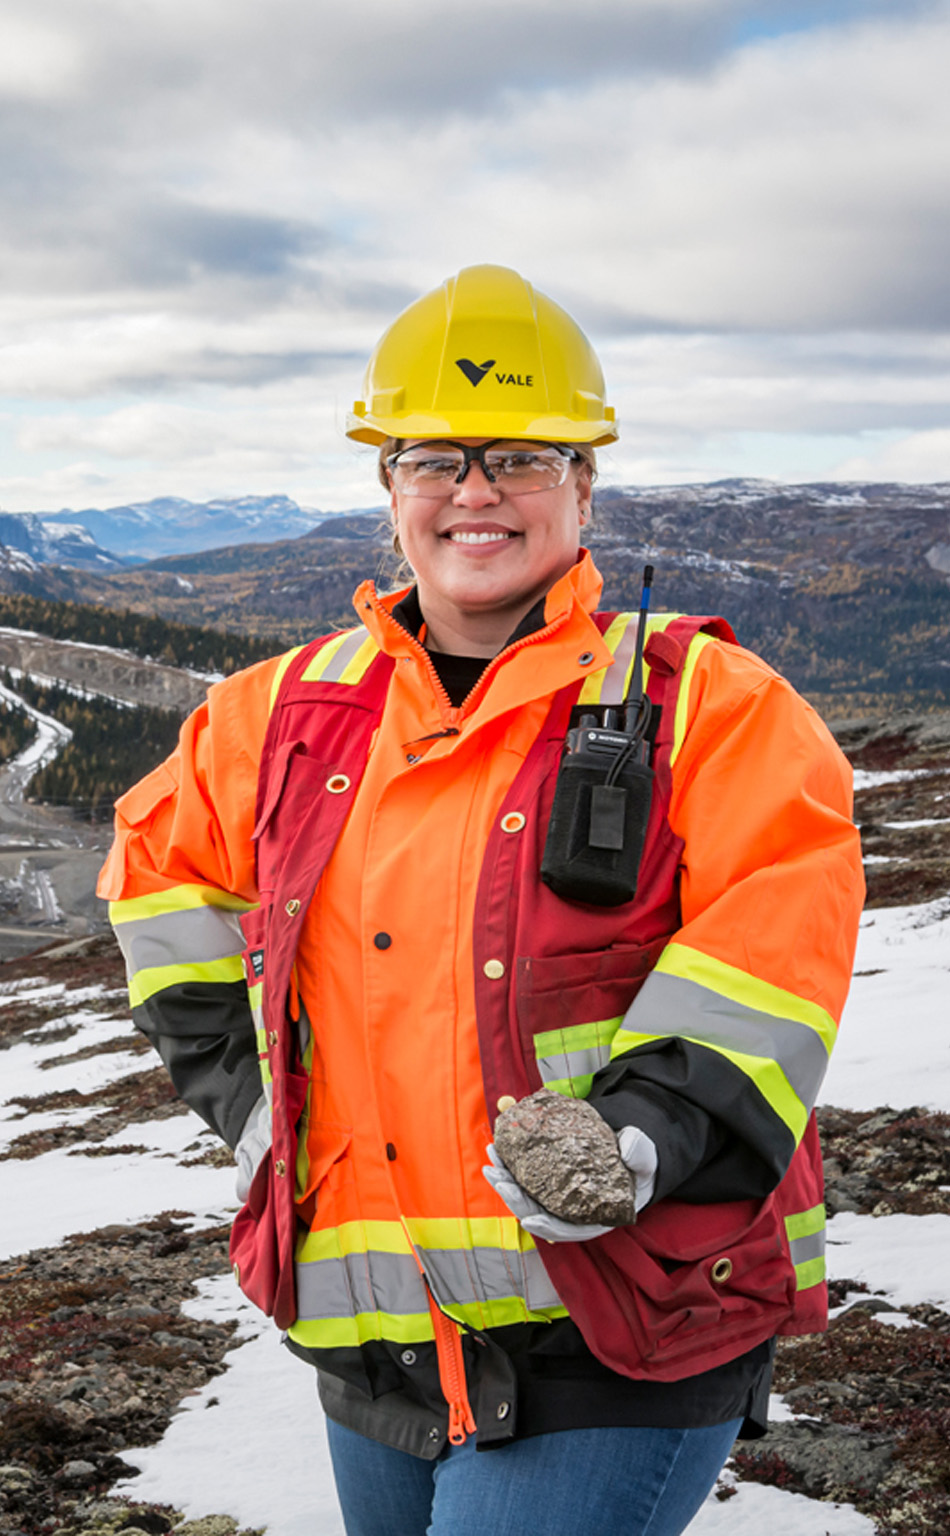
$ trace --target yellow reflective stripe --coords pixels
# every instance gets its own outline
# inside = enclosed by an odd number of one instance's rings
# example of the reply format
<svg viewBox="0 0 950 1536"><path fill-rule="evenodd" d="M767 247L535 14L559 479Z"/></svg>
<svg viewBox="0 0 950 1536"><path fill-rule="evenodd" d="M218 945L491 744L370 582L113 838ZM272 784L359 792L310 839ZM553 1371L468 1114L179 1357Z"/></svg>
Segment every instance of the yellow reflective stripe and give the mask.
<svg viewBox="0 0 950 1536"><path fill-rule="evenodd" d="M344 632L328 641L317 653L305 669L301 677L301 681L309 682L319 680L337 652L354 631L350 630Z"/></svg>
<svg viewBox="0 0 950 1536"><path fill-rule="evenodd" d="M535 1056L545 1056L595 1048L610 1042L622 1022L622 1016L580 1024L538 1033L534 1037Z"/></svg>
<svg viewBox="0 0 950 1536"><path fill-rule="evenodd" d="M324 645L309 663L302 675L302 682L314 682L322 679L352 685L360 681L371 663L379 653L379 647L362 625L334 637Z"/></svg>
<svg viewBox="0 0 950 1536"><path fill-rule="evenodd" d="M836 1041L837 1029L833 1017L822 1007L727 963L682 944L673 942L666 947L655 968L656 972L686 979L758 1012L804 1025L815 1031L829 1055Z"/></svg>
<svg viewBox="0 0 950 1536"><path fill-rule="evenodd" d="M406 1217L406 1225L413 1243L421 1249L456 1249L462 1251L472 1248L503 1248L515 1252L529 1251L535 1247L534 1241L514 1217L423 1218ZM376 1247L381 1246L374 1240L363 1246Z"/></svg>
<svg viewBox="0 0 950 1536"><path fill-rule="evenodd" d="M158 967L141 970L132 978L129 988L131 1007L138 1006L157 993L168 988L193 982L208 984L231 983L245 979L241 956L235 955L212 961Z"/></svg>
<svg viewBox="0 0 950 1536"><path fill-rule="evenodd" d="M343 669L338 679L341 684L351 685L360 681L374 658L379 652L379 647L371 636L367 638L353 657Z"/></svg>
<svg viewBox="0 0 950 1536"><path fill-rule="evenodd" d="M785 1217L785 1227L789 1241L793 1241L798 1238L810 1236L822 1231L826 1224L826 1212L824 1204L819 1204L806 1211L790 1215Z"/></svg>
<svg viewBox="0 0 950 1536"><path fill-rule="evenodd" d="M337 1227L309 1231L297 1245L297 1261L303 1263L315 1262L325 1258L334 1258L343 1255L364 1253L370 1250L401 1254L412 1253L403 1225L398 1221L367 1220L343 1223Z"/></svg>
<svg viewBox="0 0 950 1536"><path fill-rule="evenodd" d="M567 1309L562 1305L548 1307L538 1310L530 1310L522 1297L490 1298L469 1303L440 1303L441 1310L453 1320L479 1329L506 1326L530 1321L547 1320L568 1315Z"/></svg>
<svg viewBox="0 0 950 1536"><path fill-rule="evenodd" d="M226 911L248 912L258 904L217 888L198 884L183 884L134 898L109 903L109 915L112 926L179 911L191 910L206 906L219 908Z"/></svg>
<svg viewBox="0 0 950 1536"><path fill-rule="evenodd" d="M293 648L284 654L280 659L276 668L270 691L268 710L273 711L282 681L288 668L293 660L300 654L304 648L302 645Z"/></svg>
<svg viewBox="0 0 950 1536"><path fill-rule="evenodd" d="M826 1258L822 1255L795 1266L797 1289L802 1290L824 1282L826 1275Z"/></svg>
<svg viewBox="0 0 950 1536"><path fill-rule="evenodd" d="M599 703L604 682L609 668L602 668L588 675L585 680L578 699L578 705L595 705ZM624 612L615 616L602 637L613 657L628 625L634 620L634 615L628 612Z"/></svg>
<svg viewBox="0 0 950 1536"><path fill-rule="evenodd" d="M623 1022L622 1015L605 1020L594 1021L542 1032L534 1036L535 1055L544 1088L573 1097L587 1097L596 1072L609 1063L611 1042Z"/></svg>
<svg viewBox="0 0 950 1536"><path fill-rule="evenodd" d="M789 1083L784 1073L775 1061L724 1047L682 1029L663 1033L641 1033L621 1028L614 1039L612 1058L645 1044L674 1037L690 1041L715 1051L738 1067L755 1085L758 1090L791 1131L797 1144L804 1132L809 1112Z"/></svg>
<svg viewBox="0 0 950 1536"><path fill-rule="evenodd" d="M630 651L621 688L611 687L611 703L619 702L628 690L632 674L636 627L638 615L632 612L624 612L616 615L604 633L603 641L614 657L621 651L628 629L632 626ZM578 699L578 706L601 704L605 681L614 668L602 668L586 678ZM646 640L655 632L663 631L675 620L683 616L677 612L648 616ZM644 662L643 672L645 688L649 679L650 667Z"/></svg>
<svg viewBox="0 0 950 1536"><path fill-rule="evenodd" d="M714 637L703 633L697 633L689 646L680 681L674 720L673 742L670 757L671 766L675 761L684 741L689 720L689 698L693 674L700 655L707 645L715 643Z"/></svg>
<svg viewBox="0 0 950 1536"><path fill-rule="evenodd" d="M434 1336L431 1318L427 1310L423 1313L396 1315L374 1312L332 1319L298 1320L288 1329L288 1336L301 1346L321 1349L353 1347L376 1340L388 1340L399 1343L408 1344L431 1341Z"/></svg>

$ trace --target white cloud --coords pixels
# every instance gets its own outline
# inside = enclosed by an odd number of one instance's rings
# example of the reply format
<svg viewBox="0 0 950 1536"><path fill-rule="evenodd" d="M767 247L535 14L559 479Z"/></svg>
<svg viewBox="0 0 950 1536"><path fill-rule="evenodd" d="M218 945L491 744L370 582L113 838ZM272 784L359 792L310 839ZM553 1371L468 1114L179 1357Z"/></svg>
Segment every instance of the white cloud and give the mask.
<svg viewBox="0 0 950 1536"><path fill-rule="evenodd" d="M69 476L101 475L112 491L152 474L164 490L212 495L244 474L248 490L279 488L328 505L354 490L354 465L338 435L374 339L402 306L462 265L485 259L513 264L577 315L596 341L629 438L614 457L620 473L692 474L698 466L760 462L783 437L807 463L877 461L885 442L927 443L907 451L907 463L933 462L950 392L950 204L950 100L943 81L950 37L949 0L807 0L781 9L757 0L595 0L578 13L574 0L490 0L478 13L425 0L367 0L358 8L314 6L302 0L142 0L36 0L29 92L0 65L0 392L20 414L0 424L5 470L0 496L28 506L54 483L70 501ZM20 0L0 0L0 35L16 23ZM793 21L795 35L768 35Z"/></svg>
<svg viewBox="0 0 950 1536"><path fill-rule="evenodd" d="M895 439L893 434L887 434L885 441L873 442L867 452L846 458L836 467L835 478L860 480L922 482L950 482L950 429L943 428L926 432L912 433Z"/></svg>

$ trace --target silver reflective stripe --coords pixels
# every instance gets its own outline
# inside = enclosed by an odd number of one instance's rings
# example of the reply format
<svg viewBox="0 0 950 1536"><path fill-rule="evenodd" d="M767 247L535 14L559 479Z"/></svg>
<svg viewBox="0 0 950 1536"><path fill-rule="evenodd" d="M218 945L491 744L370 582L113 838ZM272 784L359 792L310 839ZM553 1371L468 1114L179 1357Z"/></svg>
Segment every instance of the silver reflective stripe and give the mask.
<svg viewBox="0 0 950 1536"><path fill-rule="evenodd" d="M673 1037L679 1035L778 1063L795 1092L809 1111L813 1106L828 1065L828 1055L820 1035L807 1025L761 1012L686 979L661 972L651 972L626 1017L623 1028L643 1034Z"/></svg>
<svg viewBox="0 0 950 1536"><path fill-rule="evenodd" d="M586 1076L591 1076L611 1062L611 1041L602 1045L583 1050L563 1052L537 1059L537 1063L542 1082L546 1084L565 1079L576 1079Z"/></svg>
<svg viewBox="0 0 950 1536"><path fill-rule="evenodd" d="M820 1231L793 1239L789 1242L789 1249L792 1262L795 1266L823 1257L825 1253L825 1231L823 1227Z"/></svg>
<svg viewBox="0 0 950 1536"><path fill-rule="evenodd" d="M368 632L364 627L360 626L348 634L329 661L320 678L325 682L339 682L347 666L353 659L368 637Z"/></svg>
<svg viewBox="0 0 950 1536"><path fill-rule="evenodd" d="M207 962L241 954L245 943L237 912L206 905L195 907L117 924L114 930L125 959L130 978L140 971L169 965Z"/></svg>
<svg viewBox="0 0 950 1536"><path fill-rule="evenodd" d="M424 1285L413 1256L374 1251L300 1263L296 1267L299 1320L335 1319L379 1311L398 1316L426 1313L428 1304Z"/></svg>
<svg viewBox="0 0 950 1536"><path fill-rule="evenodd" d="M632 615L614 653L614 665L608 668L600 694L600 703L604 705L619 705L624 699L626 675L634 654L638 627L638 618Z"/></svg>
<svg viewBox="0 0 950 1536"><path fill-rule="evenodd" d="M399 1316L427 1311L426 1292L414 1257L407 1255L372 1251L296 1264L299 1317L303 1320L330 1319L377 1311ZM419 1256L436 1301L445 1307L521 1299L529 1311L538 1311L562 1305L535 1249L522 1254L506 1249L478 1248L470 1250L419 1249Z"/></svg>

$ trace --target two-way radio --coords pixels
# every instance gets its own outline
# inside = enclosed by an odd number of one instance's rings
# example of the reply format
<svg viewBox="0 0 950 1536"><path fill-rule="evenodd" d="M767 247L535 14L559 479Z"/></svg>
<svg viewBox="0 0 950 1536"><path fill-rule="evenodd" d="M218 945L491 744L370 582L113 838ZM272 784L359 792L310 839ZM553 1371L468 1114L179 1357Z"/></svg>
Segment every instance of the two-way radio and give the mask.
<svg viewBox="0 0 950 1536"><path fill-rule="evenodd" d="M648 564L644 569L635 651L630 686L619 707L605 709L602 724L596 714L582 714L579 725L569 730L558 774L540 876L560 897L601 906L616 906L632 900L635 894L652 798L654 773L649 765L651 706L643 687L643 652L654 569Z"/></svg>

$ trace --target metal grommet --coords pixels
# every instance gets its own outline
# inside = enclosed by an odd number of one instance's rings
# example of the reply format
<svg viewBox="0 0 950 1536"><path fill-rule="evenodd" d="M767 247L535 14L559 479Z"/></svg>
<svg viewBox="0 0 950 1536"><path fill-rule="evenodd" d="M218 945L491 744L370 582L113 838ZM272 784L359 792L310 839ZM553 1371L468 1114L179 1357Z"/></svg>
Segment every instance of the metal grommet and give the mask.
<svg viewBox="0 0 950 1536"><path fill-rule="evenodd" d="M502 1113L515 1106L517 1101L512 1095L504 1095L497 1100L497 1110Z"/></svg>
<svg viewBox="0 0 950 1536"><path fill-rule="evenodd" d="M577 657L577 664L580 666L588 666L594 659L594 653L590 651L584 651Z"/></svg>
<svg viewBox="0 0 950 1536"><path fill-rule="evenodd" d="M400 1358L402 1363L407 1366L413 1366L416 1362L417 1356L415 1351L407 1348L401 1352Z"/></svg>
<svg viewBox="0 0 950 1536"><path fill-rule="evenodd" d="M330 793L337 794L343 793L349 789L351 782L350 778L345 774L339 773L331 776L326 782L326 788Z"/></svg>
<svg viewBox="0 0 950 1536"><path fill-rule="evenodd" d="M506 1401L502 1401L498 1406L496 1410L496 1416L499 1421L505 1420L510 1412L510 1403Z"/></svg>
<svg viewBox="0 0 950 1536"><path fill-rule="evenodd" d="M490 979L501 979L505 974L505 966L503 962L497 959L490 959L483 964L483 972L486 977Z"/></svg>
<svg viewBox="0 0 950 1536"><path fill-rule="evenodd" d="M733 1263L728 1257L724 1257L717 1260L713 1265L711 1269L711 1278L715 1284L724 1284L731 1276L733 1272Z"/></svg>
<svg viewBox="0 0 950 1536"><path fill-rule="evenodd" d="M410 765L414 765L420 761L420 756L412 753L406 753L406 762Z"/></svg>
<svg viewBox="0 0 950 1536"><path fill-rule="evenodd" d="M268 1034L268 1045L276 1045L278 1042L278 1034L276 1030L271 1030Z"/></svg>
<svg viewBox="0 0 950 1536"><path fill-rule="evenodd" d="M277 1176L283 1178L286 1174L286 1162L282 1159L278 1159L275 1164L275 1172Z"/></svg>
<svg viewBox="0 0 950 1536"><path fill-rule="evenodd" d="M299 912L301 908L301 903L297 898L292 898L285 903L285 912L290 917L295 917Z"/></svg>
<svg viewBox="0 0 950 1536"><path fill-rule="evenodd" d="M502 830L506 833L515 833L523 829L526 824L526 818L521 812L512 812L505 815L502 819L500 824Z"/></svg>

